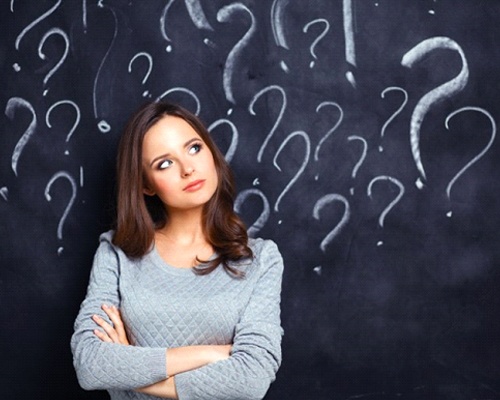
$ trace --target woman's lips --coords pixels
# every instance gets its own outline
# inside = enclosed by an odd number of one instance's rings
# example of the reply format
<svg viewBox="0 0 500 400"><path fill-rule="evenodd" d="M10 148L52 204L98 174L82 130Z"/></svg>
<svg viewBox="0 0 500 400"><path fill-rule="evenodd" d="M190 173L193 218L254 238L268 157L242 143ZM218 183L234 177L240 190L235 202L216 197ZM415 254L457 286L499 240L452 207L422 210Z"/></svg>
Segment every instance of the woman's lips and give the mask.
<svg viewBox="0 0 500 400"><path fill-rule="evenodd" d="M183 191L191 192L199 190L204 184L205 182L205 180L195 180L183 188Z"/></svg>

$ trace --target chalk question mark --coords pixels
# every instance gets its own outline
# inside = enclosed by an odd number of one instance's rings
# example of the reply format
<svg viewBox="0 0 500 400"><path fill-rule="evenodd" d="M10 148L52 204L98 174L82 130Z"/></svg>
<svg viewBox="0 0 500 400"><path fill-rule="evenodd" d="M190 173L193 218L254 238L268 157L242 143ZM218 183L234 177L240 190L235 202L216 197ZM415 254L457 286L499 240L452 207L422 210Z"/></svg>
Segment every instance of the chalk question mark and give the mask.
<svg viewBox="0 0 500 400"><path fill-rule="evenodd" d="M272 31L274 38L276 44L282 48L289 49L286 39L284 29L284 14L285 8L288 4L290 0L274 0L271 9L271 23Z"/></svg>
<svg viewBox="0 0 500 400"><path fill-rule="evenodd" d="M385 98L386 93L393 91L398 91L402 92L404 96L402 104L399 107L390 117L384 124L381 130L381 138L383 138L387 127L396 117L398 115L399 115L407 103L408 99L408 93L403 88L399 87L388 87L382 91L381 94L381 98ZM381 144L379 147L379 151L382 152L383 148Z"/></svg>
<svg viewBox="0 0 500 400"><path fill-rule="evenodd" d="M289 48L286 40L284 26L284 16L285 8L288 4L290 0L274 0L272 5L270 14L271 18L271 27L275 42L278 46L288 50ZM286 72L290 70L283 60L280 63L281 68Z"/></svg>
<svg viewBox="0 0 500 400"><path fill-rule="evenodd" d="M307 33L310 26L320 23L324 23L325 25L324 29L313 42L310 47L310 53L315 60L317 59L317 56L315 52L315 48L321 39L328 33L330 26L329 22L325 19L321 18L311 21L304 26L303 31L305 33ZM310 68L314 68L315 62L314 60L310 62Z"/></svg>
<svg viewBox="0 0 500 400"><path fill-rule="evenodd" d="M361 166L363 163L367 155L368 145L366 140L362 137L356 135L352 135L347 138L348 141L360 141L363 145L363 147L361 155L354 167L351 174L352 178L355 179L358 171ZM350 191L351 195L355 194L354 193L354 188L351 188Z"/></svg>
<svg viewBox="0 0 500 400"><path fill-rule="evenodd" d="M150 54L145 52L138 52L130 61L128 67L128 72L131 73L132 71L132 65L137 58L141 57L145 57L148 61L148 68L142 80L142 84L144 85L147 81L151 73L153 66L153 60ZM150 96L150 94L148 90L147 90L143 92L142 96L145 97Z"/></svg>
<svg viewBox="0 0 500 400"><path fill-rule="evenodd" d="M278 149L273 159L273 164L281 173L281 169L277 162L277 159L279 155L291 139L295 137L300 137L304 140L305 144L305 152L303 161L297 172L288 183L284 189L278 197L274 206L274 211L279 212L279 205L281 201L284 196L296 182L305 169L309 161L310 155L310 141L309 137L306 132L300 131L295 131L288 136L283 142Z"/></svg>
<svg viewBox="0 0 500 400"><path fill-rule="evenodd" d="M60 171L53 175L46 186L44 193L46 200L50 202L52 198L50 194L50 190L54 182L59 179L65 179L69 181L71 185L72 190L72 194L70 199L59 221L57 229L57 236L59 240L63 240L63 227L66 219L69 213L76 198L77 190L77 186L75 181L69 173L65 171ZM58 254L62 254L61 253L63 249L61 246L58 250Z"/></svg>
<svg viewBox="0 0 500 400"><path fill-rule="evenodd" d="M316 109L317 114L323 107L328 106L332 106L336 108L339 112L339 116L337 121L333 127L327 131L327 133L322 137L317 146L314 153L314 157L315 161L319 161L319 151L324 142L328 139L333 132L335 132L340 125L343 119L343 111L340 105L335 102L326 101L319 104Z"/></svg>
<svg viewBox="0 0 500 400"><path fill-rule="evenodd" d="M356 67L356 57L354 35L354 17L352 4L352 0L343 0L343 19L345 42L345 56L346 60L351 66ZM346 74L346 78L351 84L355 89L356 85L356 81L354 75L352 71L348 71Z"/></svg>
<svg viewBox="0 0 500 400"><path fill-rule="evenodd" d="M172 93L177 92L185 93L192 97L195 101L196 105L196 111L193 113L198 116L201 110L201 105L200 101L198 97L194 92L189 89L182 87L175 87L170 89L169 89L162 94L157 98L157 102L158 101L162 99Z"/></svg>
<svg viewBox="0 0 500 400"><path fill-rule="evenodd" d="M50 116L52 112L55 108L66 104L72 106L75 111L75 121L73 125L68 133L66 137L66 142L68 142L79 124L81 116L80 110L77 104L70 100L62 100L53 104L48 110L46 114L46 125L50 128L52 128L52 125L50 121ZM70 153L66 150L65 154L67 155Z"/></svg>
<svg viewBox="0 0 500 400"><path fill-rule="evenodd" d="M387 215L393 208L401 199L405 193L405 189L402 183L397 179L393 177L385 175L381 175L376 177L371 180L368 186L367 190L367 194L372 200L372 188L375 183L381 181L388 181L397 186L399 190L398 194L384 209L381 213L378 220L379 225L382 229L384 226L384 222Z"/></svg>
<svg viewBox="0 0 500 400"><path fill-rule="evenodd" d="M55 73L61 66L64 62L68 54L69 48L69 39L67 35L64 31L59 28L53 28L46 32L42 38L39 44L38 49L38 54L41 59L44 60L46 59L46 55L44 54L42 50L45 43L48 38L53 35L60 35L64 39L65 45L65 49L63 54L60 59L52 69L48 72L43 81L43 84L46 85L48 81Z"/></svg>
<svg viewBox="0 0 500 400"><path fill-rule="evenodd" d="M263 207L261 213L255 222L251 226L248 230L248 235L253 238L265 225L270 215L270 206L268 201L266 197L263 192L258 189L251 188L245 190L238 194L235 200L234 209L236 213L240 213L243 203L251 196L257 196L261 198Z"/></svg>
<svg viewBox="0 0 500 400"><path fill-rule="evenodd" d="M199 0L185 0L185 4L187 8L189 14L193 22L198 29L214 30L210 24L204 12ZM175 0L170 0L166 5L163 10L162 15L160 19L160 27L161 33L164 39L171 42L171 40L167 33L166 28L166 21L169 10ZM169 44L166 49L167 53L168 52L172 51L172 48Z"/></svg>
<svg viewBox="0 0 500 400"><path fill-rule="evenodd" d="M201 5L200 0L184 0L189 14L195 26L199 29L214 30L210 24L205 14Z"/></svg>
<svg viewBox="0 0 500 400"><path fill-rule="evenodd" d="M282 87L275 85L271 85L261 90L254 96L249 105L248 109L251 115L256 115L254 108L256 101L265 94L270 91L274 90L278 91L281 95L281 99L282 101L279 114L273 126L266 137L258 152L257 161L260 163L262 159L263 153L268 144L270 140L274 134L282 119L287 105L287 98L286 93Z"/></svg>
<svg viewBox="0 0 500 400"><path fill-rule="evenodd" d="M231 103L236 104L232 87L232 80L233 74L236 68L237 61L242 51L246 47L256 30L256 20L252 12L242 3L232 3L232 4L225 6L218 11L217 16L217 20L222 23L230 21L235 13L243 11L249 14L251 18L251 24L249 29L230 51L225 63L223 75L223 85L226 98Z"/></svg>
<svg viewBox="0 0 500 400"><path fill-rule="evenodd" d="M227 124L231 128L232 134L231 142L229 147L224 157L227 163L230 163L236 151L238 143L238 135L239 137L238 131L235 125L230 120L224 119L220 119L214 122L207 128L210 133L221 124Z"/></svg>
<svg viewBox="0 0 500 400"><path fill-rule="evenodd" d="M417 62L433 50L442 49L449 49L458 52L461 58L462 66L460 73L454 78L432 90L422 97L414 109L411 119L410 131L411 151L418 170L423 180L426 180L426 174L422 163L420 151L420 131L422 123L426 115L430 108L449 98L464 89L468 81L469 73L467 61L464 53L460 46L454 41L447 37L435 37L425 40L417 45L403 56L401 63L404 67L411 68ZM419 178L416 183L418 188L423 188L423 183Z"/></svg>
<svg viewBox="0 0 500 400"><path fill-rule="evenodd" d="M448 184L446 189L446 193L449 200L451 199L451 190L456 181L474 164L482 158L490 148L495 140L496 134L496 125L495 121L489 112L481 108L477 107L463 107L449 114L446 119L445 122L446 129L450 130L449 126L449 122L452 118L461 113L469 111L478 112L484 114L489 120L491 124L491 136L487 144L479 154L478 154L465 165L451 180ZM451 210L447 215L451 218Z"/></svg>
<svg viewBox="0 0 500 400"><path fill-rule="evenodd" d="M107 59L114 44L116 38L118 34L118 20L114 9L104 5L100 1L97 6L100 8L106 8L111 11L114 19L114 30L113 37L107 50L100 64L94 81L93 90L93 99L94 117L99 120L99 115L97 103L97 99L102 97L103 98L108 96L97 96L98 82L99 82L103 67ZM111 127L107 121L102 118L98 123L98 128L102 133L106 133L110 131Z"/></svg>
<svg viewBox="0 0 500 400"><path fill-rule="evenodd" d="M8 100L6 107L5 114L12 120L14 117L15 111L20 108L25 108L31 113L32 117L30 124L24 133L19 140L14 149L12 156L11 162L11 166L13 171L16 176L18 175L17 168L18 161L21 154L24 148L34 133L37 125L37 118L36 113L33 107L29 102L22 98L18 97L13 97Z"/></svg>
<svg viewBox="0 0 500 400"><path fill-rule="evenodd" d="M347 199L343 196L339 194L331 193L333 194L327 194L322 197L318 200L314 206L313 211L313 216L316 220L320 221L320 213L323 208L328 204L335 202L341 202L344 206L344 211L343 215L341 219L333 229L325 236L320 245L320 249L325 253L327 247L338 235L344 227L348 222L351 216L350 205Z"/></svg>

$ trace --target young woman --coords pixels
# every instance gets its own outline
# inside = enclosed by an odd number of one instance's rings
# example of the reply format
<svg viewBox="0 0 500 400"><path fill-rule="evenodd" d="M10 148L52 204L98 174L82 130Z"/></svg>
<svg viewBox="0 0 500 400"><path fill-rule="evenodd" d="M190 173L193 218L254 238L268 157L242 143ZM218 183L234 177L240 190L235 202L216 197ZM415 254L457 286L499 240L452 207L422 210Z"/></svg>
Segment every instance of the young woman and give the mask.
<svg viewBox="0 0 500 400"><path fill-rule="evenodd" d="M177 398L182 400L197 399L260 399L264 397L281 363L280 291L283 268L282 257L273 241L260 239L249 239L243 224L233 210L234 186L230 169L198 118L180 107L162 102L152 102L141 107L129 121L120 142L117 163L117 218L115 230L101 234L100 243L95 255L86 297L81 305L71 342L75 368L80 385L86 389L107 389L113 400L122 399Z"/></svg>

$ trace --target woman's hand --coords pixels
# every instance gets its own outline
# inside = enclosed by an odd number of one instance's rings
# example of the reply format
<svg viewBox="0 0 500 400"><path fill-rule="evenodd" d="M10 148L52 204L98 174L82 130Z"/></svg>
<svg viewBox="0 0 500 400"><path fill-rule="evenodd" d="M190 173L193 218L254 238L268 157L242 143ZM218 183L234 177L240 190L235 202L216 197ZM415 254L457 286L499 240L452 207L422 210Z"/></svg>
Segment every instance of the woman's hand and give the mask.
<svg viewBox="0 0 500 400"><path fill-rule="evenodd" d="M116 343L126 345L130 344L127 337L125 327L122 320L120 313L117 307L104 305L102 307L103 311L107 314L111 321L112 321L113 325L110 324L102 318L95 314L92 318L96 324L100 326L104 330L96 329L94 330L94 334L102 341L105 342Z"/></svg>

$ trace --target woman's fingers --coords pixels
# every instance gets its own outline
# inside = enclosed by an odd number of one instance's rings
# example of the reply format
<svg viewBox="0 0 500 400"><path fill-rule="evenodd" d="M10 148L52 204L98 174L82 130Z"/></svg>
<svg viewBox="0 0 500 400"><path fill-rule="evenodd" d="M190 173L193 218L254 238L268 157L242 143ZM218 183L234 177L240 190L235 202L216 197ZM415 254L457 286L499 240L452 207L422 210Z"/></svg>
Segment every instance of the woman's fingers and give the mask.
<svg viewBox="0 0 500 400"><path fill-rule="evenodd" d="M104 332L97 330L102 335L97 335L101 340L109 342L118 342L118 335L115 329L109 323L99 316L95 314L92 318L96 324L100 326L104 331ZM110 340L105 340L103 339L103 335L104 335Z"/></svg>
<svg viewBox="0 0 500 400"><path fill-rule="evenodd" d="M94 333L101 341L105 342L109 342L111 343L112 341L107 334L103 332L98 329L96 329L95 328Z"/></svg>
<svg viewBox="0 0 500 400"><path fill-rule="evenodd" d="M103 319L96 316L93 317L95 322L104 329L105 332L111 340L113 342L122 344L129 345L129 343L126 332L125 327L123 323L119 309L115 306L102 305L102 308L111 321L112 325L108 323Z"/></svg>
<svg viewBox="0 0 500 400"><path fill-rule="evenodd" d="M115 329L119 335L125 332L124 326L121 317L119 310L115 306L111 306L103 305L102 307L103 309L106 313L113 323Z"/></svg>

